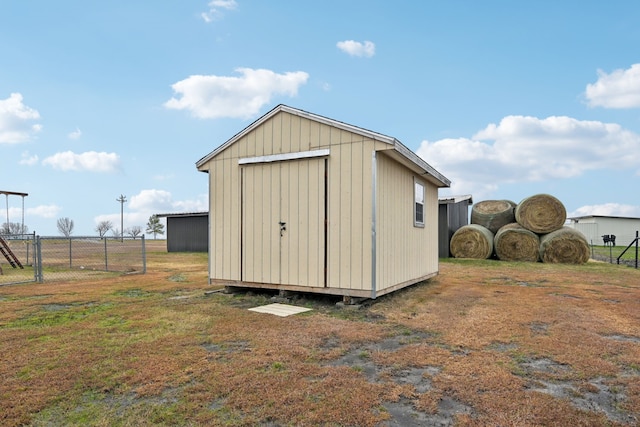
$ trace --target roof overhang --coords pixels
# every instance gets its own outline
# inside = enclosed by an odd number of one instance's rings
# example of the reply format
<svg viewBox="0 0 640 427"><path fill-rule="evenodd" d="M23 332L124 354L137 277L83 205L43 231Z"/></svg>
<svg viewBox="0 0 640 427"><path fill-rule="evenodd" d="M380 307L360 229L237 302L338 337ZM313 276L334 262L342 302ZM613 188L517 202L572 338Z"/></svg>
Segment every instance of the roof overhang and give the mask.
<svg viewBox="0 0 640 427"><path fill-rule="evenodd" d="M283 104L280 104L255 121L211 152L196 162L197 169L202 172L209 172L205 166L208 162L234 143L280 112L285 112L333 127L357 134L369 139L387 144L390 150L380 150L386 153L418 174L423 175L431 182L439 187L449 187L452 182L436 170L415 153L401 143L395 138L349 124L288 106Z"/></svg>
<svg viewBox="0 0 640 427"><path fill-rule="evenodd" d="M394 138L392 144L392 149L386 150L380 150L416 173L424 177L439 188L449 188L451 183L452 182L425 161L419 156Z"/></svg>
<svg viewBox="0 0 640 427"><path fill-rule="evenodd" d="M458 203L463 201L467 201L470 203L468 204L473 204L472 195L468 194L470 195L460 195L445 197L441 197L438 199L440 204L453 204Z"/></svg>
<svg viewBox="0 0 640 427"><path fill-rule="evenodd" d="M169 213L155 214L155 216L159 218L166 217L195 217L208 216L209 212L186 212L184 213Z"/></svg>
<svg viewBox="0 0 640 427"><path fill-rule="evenodd" d="M587 216L569 217L568 216L567 220L572 220L572 221L584 219L595 218L617 219L632 220L640 220L640 217L628 217L618 216L596 215L585 215Z"/></svg>
<svg viewBox="0 0 640 427"><path fill-rule="evenodd" d="M0 189L0 194L9 195L20 196L24 197L28 196L28 193L15 192L7 191L1 191Z"/></svg>

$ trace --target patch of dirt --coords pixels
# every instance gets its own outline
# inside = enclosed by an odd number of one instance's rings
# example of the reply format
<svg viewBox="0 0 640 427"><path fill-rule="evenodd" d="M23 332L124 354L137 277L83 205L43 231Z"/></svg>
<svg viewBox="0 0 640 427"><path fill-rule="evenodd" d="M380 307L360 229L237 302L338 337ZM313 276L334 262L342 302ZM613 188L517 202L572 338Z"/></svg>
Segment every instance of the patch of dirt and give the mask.
<svg viewBox="0 0 640 427"><path fill-rule="evenodd" d="M604 337L610 339L617 341L626 342L640 343L640 337L635 336L617 335L613 334L615 335L609 335Z"/></svg>
<svg viewBox="0 0 640 427"><path fill-rule="evenodd" d="M533 334L546 334L548 330L549 326L549 324L544 322L533 322L529 325Z"/></svg>
<svg viewBox="0 0 640 427"><path fill-rule="evenodd" d="M439 400L436 413L430 414L423 412L417 411L413 403L407 399L402 399L398 402L385 403L384 406L391 416L391 420L382 424L383 427L422 427L426 426L441 427L447 427L456 425L456 420L462 415L472 415L474 410L470 407L450 398L445 397Z"/></svg>
<svg viewBox="0 0 640 427"><path fill-rule="evenodd" d="M633 425L638 421L638 417L621 408L622 404L626 399L624 390L617 386L609 385L605 378L599 377L581 383L579 385L569 381L559 381L537 380L529 385L529 391L534 392L544 393L554 397L570 401L572 405L582 410L603 413L610 421L624 424Z"/></svg>
<svg viewBox="0 0 640 427"><path fill-rule="evenodd" d="M365 376L369 382L384 384L390 383L402 386L408 386L415 398L401 397L398 401L384 402L383 406L390 415L390 420L381 425L387 427L400 426L404 427L419 426L453 426L460 415L471 415L474 409L450 397L444 396L438 399L437 408L434 412L417 409L416 403L420 396L433 390L432 379L441 373L442 367L432 366L397 368L383 364L378 364L371 355L375 352L394 352L405 346L423 343L434 338L433 334L420 331L410 331L404 330L401 334L390 337L378 342L352 348L342 356L330 362L330 366L346 366ZM460 355L466 353L460 349L455 349L453 353ZM337 342L333 342L331 346L338 346Z"/></svg>
<svg viewBox="0 0 640 427"><path fill-rule="evenodd" d="M619 384L614 385L611 380L602 377L598 377L588 380L569 380L563 379L571 372L571 367L547 358L538 358L536 359L528 359L519 363L520 367L524 370L524 375L528 380L527 387L528 391L542 393L561 399L565 399L578 409L582 410L602 413L611 421L626 424L633 424L638 418L622 408L622 404L627 398L624 388Z"/></svg>
<svg viewBox="0 0 640 427"><path fill-rule="evenodd" d="M547 358L539 358L537 359L529 359L520 363L520 367L524 369L529 375L534 375L542 373L547 374L551 374L556 375L561 374L570 370L569 366L565 364L559 363Z"/></svg>

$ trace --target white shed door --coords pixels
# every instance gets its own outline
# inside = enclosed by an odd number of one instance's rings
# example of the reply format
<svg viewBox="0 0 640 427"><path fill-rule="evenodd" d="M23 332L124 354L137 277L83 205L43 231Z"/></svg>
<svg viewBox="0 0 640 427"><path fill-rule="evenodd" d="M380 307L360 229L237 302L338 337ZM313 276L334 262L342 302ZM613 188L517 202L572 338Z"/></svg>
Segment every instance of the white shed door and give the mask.
<svg viewBox="0 0 640 427"><path fill-rule="evenodd" d="M307 159L245 165L242 170L242 281L249 282L317 287L325 287L326 254L325 250L326 240L325 224L326 220L326 160L321 158Z"/></svg>

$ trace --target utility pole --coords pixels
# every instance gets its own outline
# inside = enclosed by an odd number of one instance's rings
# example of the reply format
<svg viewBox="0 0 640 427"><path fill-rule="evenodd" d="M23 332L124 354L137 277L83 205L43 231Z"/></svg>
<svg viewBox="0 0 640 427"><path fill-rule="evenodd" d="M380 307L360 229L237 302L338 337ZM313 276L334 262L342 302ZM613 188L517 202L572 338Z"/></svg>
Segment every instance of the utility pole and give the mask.
<svg viewBox="0 0 640 427"><path fill-rule="evenodd" d="M126 196L125 196L121 194L120 196L116 201L120 202L121 206L121 229L120 227L121 235L121 241L123 242L124 229L123 226L123 207L125 202L127 202Z"/></svg>

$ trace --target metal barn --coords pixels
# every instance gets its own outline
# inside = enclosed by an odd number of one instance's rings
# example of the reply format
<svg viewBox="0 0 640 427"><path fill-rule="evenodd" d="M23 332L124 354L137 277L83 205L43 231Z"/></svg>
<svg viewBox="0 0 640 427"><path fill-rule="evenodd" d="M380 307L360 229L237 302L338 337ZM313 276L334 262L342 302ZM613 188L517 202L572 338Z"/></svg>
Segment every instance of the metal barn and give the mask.
<svg viewBox="0 0 640 427"><path fill-rule="evenodd" d="M208 212L194 212L192 213L173 213L157 214L158 218L166 217L166 222L167 252L208 252Z"/></svg>
<svg viewBox="0 0 640 427"><path fill-rule="evenodd" d="M279 105L195 163L197 169L209 175L209 266L210 282L233 286L287 290L357 297L373 298L435 276L438 272L438 189L451 185L449 180L394 138L284 105Z"/></svg>
<svg viewBox="0 0 640 427"><path fill-rule="evenodd" d="M454 233L462 226L469 224L469 206L473 205L472 195L462 195L458 196L443 197L439 199L439 257L447 259L450 255L450 240Z"/></svg>
<svg viewBox="0 0 640 427"><path fill-rule="evenodd" d="M604 245L604 236L614 236L612 243L618 246L626 246L635 240L636 232L640 230L640 218L636 217L626 217L595 215L583 216L567 218L567 225L583 233L591 245Z"/></svg>

